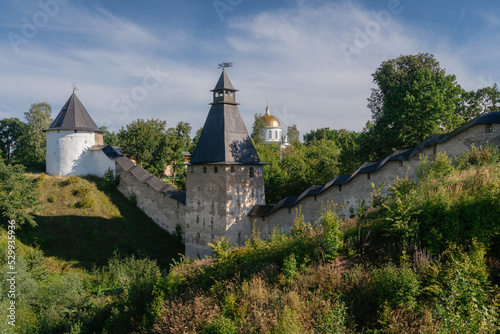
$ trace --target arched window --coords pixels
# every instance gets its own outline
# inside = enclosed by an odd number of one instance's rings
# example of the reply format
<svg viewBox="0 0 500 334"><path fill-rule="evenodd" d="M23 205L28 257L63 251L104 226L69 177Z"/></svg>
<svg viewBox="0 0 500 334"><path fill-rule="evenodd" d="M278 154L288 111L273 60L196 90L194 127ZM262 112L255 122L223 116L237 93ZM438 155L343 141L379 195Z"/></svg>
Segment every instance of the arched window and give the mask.
<svg viewBox="0 0 500 334"><path fill-rule="evenodd" d="M278 139L278 130L275 130L275 138Z"/></svg>
<svg viewBox="0 0 500 334"><path fill-rule="evenodd" d="M254 176L254 168L252 167L250 167L249 176L251 178L255 177Z"/></svg>
<svg viewBox="0 0 500 334"><path fill-rule="evenodd" d="M268 139L271 139L272 137L272 130L269 130L268 133Z"/></svg>
<svg viewBox="0 0 500 334"><path fill-rule="evenodd" d="M207 168L205 167L203 167L203 173L207 173Z"/></svg>

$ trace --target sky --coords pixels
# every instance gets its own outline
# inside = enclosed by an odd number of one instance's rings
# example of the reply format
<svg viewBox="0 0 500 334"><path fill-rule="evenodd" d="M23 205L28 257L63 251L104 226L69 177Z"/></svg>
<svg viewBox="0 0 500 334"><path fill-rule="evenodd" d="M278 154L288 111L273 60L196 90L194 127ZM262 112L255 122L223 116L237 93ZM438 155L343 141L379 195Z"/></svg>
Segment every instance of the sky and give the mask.
<svg viewBox="0 0 500 334"><path fill-rule="evenodd" d="M267 102L272 114L279 118L284 128L295 123L301 134L323 127L361 131L371 115L366 102L374 85L371 76L382 62L403 55L422 53L433 54L447 74L455 74L459 84L466 90L474 90L500 82L500 3L496 1L432 0L218 0L194 1L147 0L139 1L111 0L0 0L0 118L16 117L22 120L32 103L48 102L52 107L54 119L76 86L76 93L98 126L105 126L113 132L137 119L159 119L167 121L167 127L173 127L180 121L189 122L193 128L192 135L204 124L212 99L212 92L220 75L219 63L232 62L234 66L225 70L237 91L236 98L245 123L250 132L255 114L264 114Z"/></svg>

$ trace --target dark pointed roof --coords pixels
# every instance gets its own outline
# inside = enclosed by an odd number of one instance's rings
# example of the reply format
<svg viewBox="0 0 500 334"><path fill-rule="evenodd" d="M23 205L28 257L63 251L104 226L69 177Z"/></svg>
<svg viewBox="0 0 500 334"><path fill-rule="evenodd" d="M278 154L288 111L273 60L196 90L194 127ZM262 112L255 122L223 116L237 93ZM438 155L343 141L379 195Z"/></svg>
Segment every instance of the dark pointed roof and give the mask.
<svg viewBox="0 0 500 334"><path fill-rule="evenodd" d="M223 69L223 71L215 87L212 91L222 90L223 89L228 90L237 91L233 86L227 75L225 71L225 69Z"/></svg>
<svg viewBox="0 0 500 334"><path fill-rule="evenodd" d="M192 155L190 164L261 164L260 160L250 138L246 127L241 116L236 103L230 103L226 101L213 103L206 120L196 148ZM235 90L224 70L214 91L223 90Z"/></svg>
<svg viewBox="0 0 500 334"><path fill-rule="evenodd" d="M48 130L84 130L91 131L102 132L97 126L83 105L74 92L73 92L51 125Z"/></svg>

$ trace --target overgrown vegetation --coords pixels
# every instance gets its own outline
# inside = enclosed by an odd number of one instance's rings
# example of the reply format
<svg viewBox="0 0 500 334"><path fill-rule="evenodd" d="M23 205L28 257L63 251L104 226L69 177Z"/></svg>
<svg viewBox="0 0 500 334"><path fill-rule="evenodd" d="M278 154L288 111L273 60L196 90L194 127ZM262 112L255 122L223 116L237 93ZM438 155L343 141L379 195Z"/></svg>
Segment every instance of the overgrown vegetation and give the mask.
<svg viewBox="0 0 500 334"><path fill-rule="evenodd" d="M136 333L262 333L348 333L353 332L376 333L493 333L499 329L498 298L500 291L497 286L499 267L498 223L500 215L498 199L500 167L495 162L499 156L493 148L474 148L452 161L444 155L438 155L434 161L423 160L419 168L419 182L402 179L388 189L388 196L382 196L379 188L374 187L373 203L357 210L361 214L341 221L335 206L326 206L319 223L306 224L298 217L291 233L273 232L267 240L262 240L257 233L247 240L244 248L238 248L224 238L211 244L215 258L193 261L185 258L173 265L169 273L160 280L155 287L154 300L149 306L143 323Z"/></svg>

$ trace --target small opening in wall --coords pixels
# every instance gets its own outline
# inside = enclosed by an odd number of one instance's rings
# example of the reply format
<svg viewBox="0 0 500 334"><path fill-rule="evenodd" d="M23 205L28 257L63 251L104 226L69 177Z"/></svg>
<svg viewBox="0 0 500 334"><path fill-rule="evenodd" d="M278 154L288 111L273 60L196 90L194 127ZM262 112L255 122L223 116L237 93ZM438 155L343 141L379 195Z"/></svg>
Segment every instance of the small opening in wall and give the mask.
<svg viewBox="0 0 500 334"><path fill-rule="evenodd" d="M371 174L370 173L367 174L368 176L369 181L371 178Z"/></svg>
<svg viewBox="0 0 500 334"><path fill-rule="evenodd" d="M217 173L218 171L217 167L214 167L214 173Z"/></svg>
<svg viewBox="0 0 500 334"><path fill-rule="evenodd" d="M203 173L207 173L207 168L205 167L203 167Z"/></svg>
<svg viewBox="0 0 500 334"><path fill-rule="evenodd" d="M251 178L253 178L255 173L254 172L254 168L252 167L250 167L249 176Z"/></svg>
<svg viewBox="0 0 500 334"><path fill-rule="evenodd" d="M342 185L339 185L339 191L342 191Z"/></svg>
<svg viewBox="0 0 500 334"><path fill-rule="evenodd" d="M488 133L492 133L493 131L493 124L487 124L487 131Z"/></svg>
<svg viewBox="0 0 500 334"><path fill-rule="evenodd" d="M403 167L404 165L403 161L400 161L400 166Z"/></svg>
<svg viewBox="0 0 500 334"><path fill-rule="evenodd" d="M194 167L191 167L190 172L193 173L194 173Z"/></svg>
<svg viewBox="0 0 500 334"><path fill-rule="evenodd" d="M235 167L233 166L231 166L231 173L234 173L235 171Z"/></svg>

